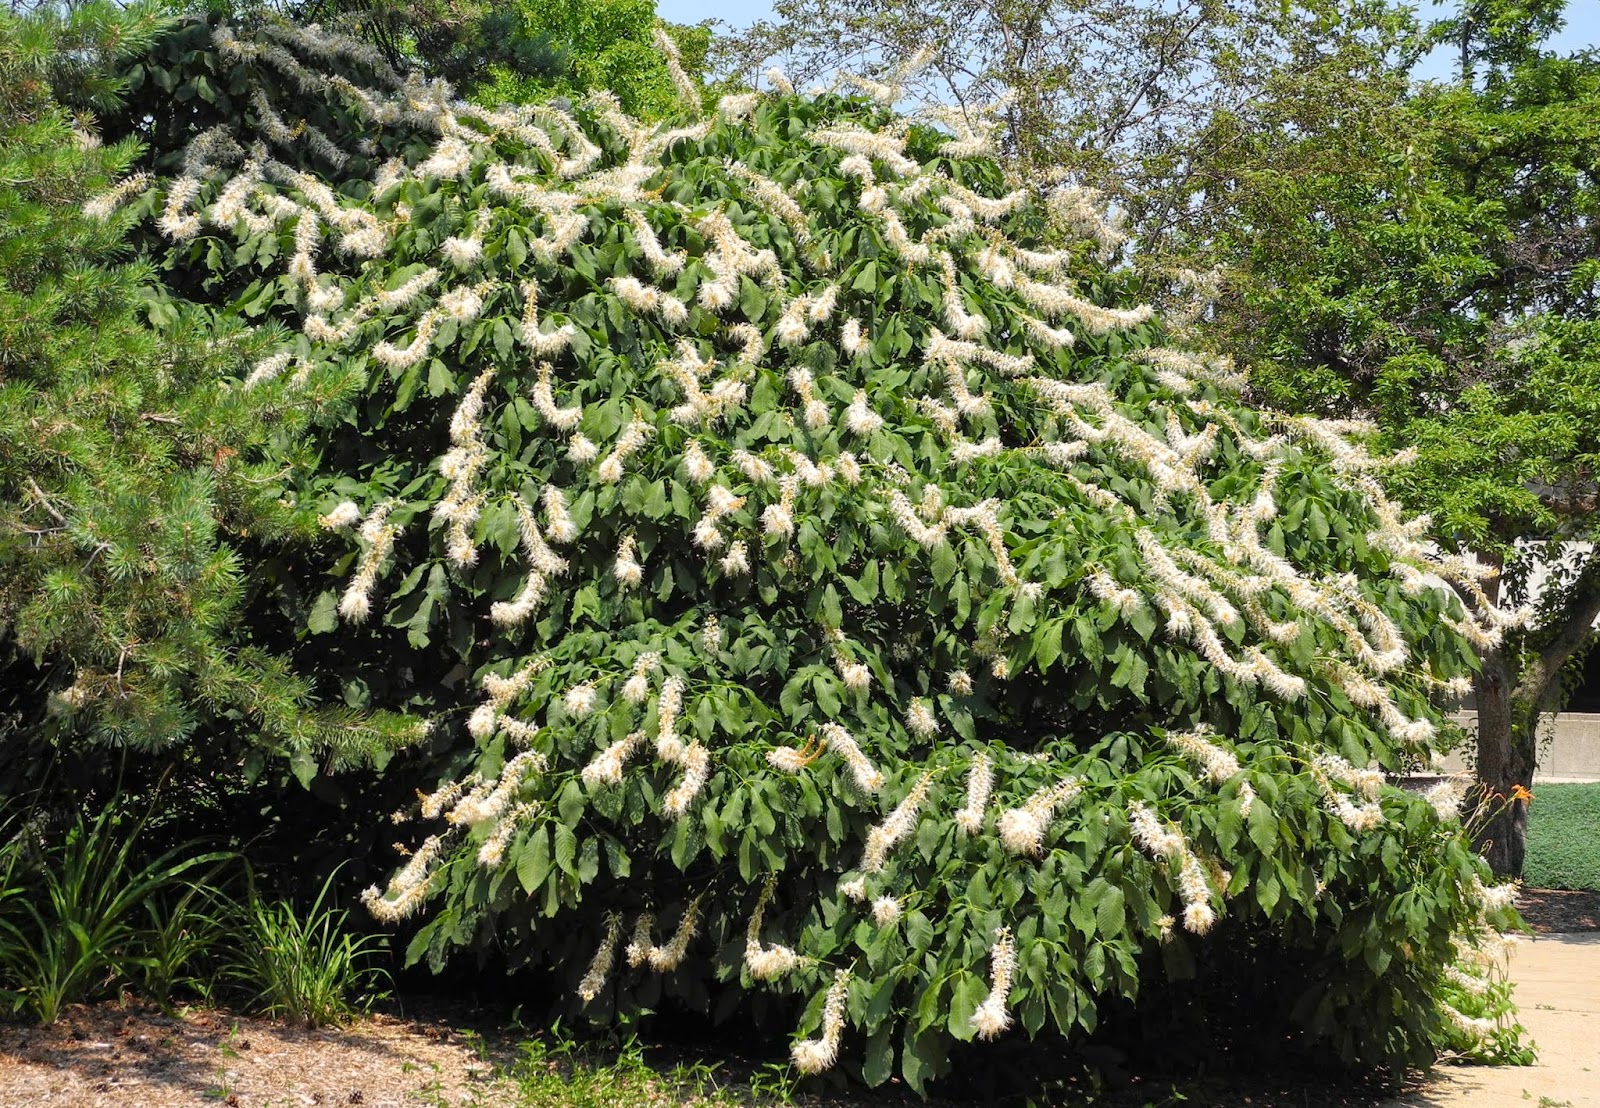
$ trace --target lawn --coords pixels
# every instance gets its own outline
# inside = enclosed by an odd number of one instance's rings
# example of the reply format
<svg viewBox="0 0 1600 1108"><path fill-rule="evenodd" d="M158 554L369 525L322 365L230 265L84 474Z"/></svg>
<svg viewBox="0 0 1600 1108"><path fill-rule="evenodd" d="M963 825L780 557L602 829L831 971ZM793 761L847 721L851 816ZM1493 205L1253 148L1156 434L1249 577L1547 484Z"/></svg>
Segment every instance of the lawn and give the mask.
<svg viewBox="0 0 1600 1108"><path fill-rule="evenodd" d="M1530 812L1524 883L1534 888L1578 889L1600 891L1600 783L1587 784L1549 784L1537 786Z"/></svg>

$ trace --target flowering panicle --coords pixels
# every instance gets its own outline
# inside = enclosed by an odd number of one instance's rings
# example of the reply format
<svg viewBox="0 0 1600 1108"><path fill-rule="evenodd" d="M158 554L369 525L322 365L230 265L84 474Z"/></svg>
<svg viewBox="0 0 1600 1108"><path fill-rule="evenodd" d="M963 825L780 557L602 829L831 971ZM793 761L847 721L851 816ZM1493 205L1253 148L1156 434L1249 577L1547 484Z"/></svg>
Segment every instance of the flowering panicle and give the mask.
<svg viewBox="0 0 1600 1108"><path fill-rule="evenodd" d="M1035 281L1019 273L1015 282L1016 291L1031 305L1052 318L1072 314L1090 334L1101 335L1111 331L1135 327L1149 320L1154 313L1150 306L1142 305L1133 309L1107 308L1079 298L1066 288Z"/></svg>
<svg viewBox="0 0 1600 1108"><path fill-rule="evenodd" d="M671 939L663 946L651 945L645 955L644 960L652 970L659 972L669 972L678 968L687 952L689 945L697 933L700 919L701 906L706 894L702 893L692 900L684 910L678 926Z"/></svg>
<svg viewBox="0 0 1600 1108"><path fill-rule="evenodd" d="M1185 906L1184 927L1193 933L1204 934L1215 922L1215 912L1211 905L1212 887L1198 856L1194 853L1180 830L1168 827L1143 802L1135 801L1128 808L1133 841L1151 857L1178 871L1178 890Z"/></svg>
<svg viewBox="0 0 1600 1108"><path fill-rule="evenodd" d="M593 1001L609 977L615 962L616 948L622 932L622 916L612 911L605 916L605 934L578 989L579 995L585 1005Z"/></svg>
<svg viewBox="0 0 1600 1108"><path fill-rule="evenodd" d="M884 775L871 763L850 734L840 725L831 722L822 725L819 730L825 745L845 762L850 770L854 784L863 792L875 793L883 786Z"/></svg>
<svg viewBox="0 0 1600 1108"><path fill-rule="evenodd" d="M1252 785L1249 781L1245 780L1240 784L1238 811L1241 818L1248 820L1254 806L1256 795Z"/></svg>
<svg viewBox="0 0 1600 1108"><path fill-rule="evenodd" d="M686 255L681 252L669 253L663 248L657 235L643 212L636 208L629 208L625 213L634 234L634 238L645 258L657 273L663 276L673 275L681 271L687 260Z"/></svg>
<svg viewBox="0 0 1600 1108"><path fill-rule="evenodd" d="M991 976L990 992L974 1011L971 1020L971 1026L980 1038L987 1040L997 1037L1010 1027L1012 1018L1006 1006L1017 961L1013 936L1009 928L1000 928L990 952Z"/></svg>
<svg viewBox="0 0 1600 1108"><path fill-rule="evenodd" d="M614 484L622 479L625 461L640 449L654 432L654 427L636 416L625 428L614 444L612 450L596 469L596 475L602 483Z"/></svg>
<svg viewBox="0 0 1600 1108"><path fill-rule="evenodd" d="M871 912L873 920L876 926L883 927L891 926L900 919L902 912L902 905L898 898L888 895L884 895L874 899L871 905Z"/></svg>
<svg viewBox="0 0 1600 1108"><path fill-rule="evenodd" d="M944 291L943 306L945 322L958 339L969 341L977 340L987 333L989 325L988 320L980 314L973 314L968 311L959 283L953 257L946 252L939 255Z"/></svg>
<svg viewBox="0 0 1600 1108"><path fill-rule="evenodd" d="M1461 805L1466 796L1471 785L1471 779L1463 775L1450 778L1435 784L1423 793L1423 797L1432 807L1441 821L1458 820L1460 816Z"/></svg>
<svg viewBox="0 0 1600 1108"><path fill-rule="evenodd" d="M733 576L740 576L751 572L746 543L742 540L733 542L718 563L723 573Z"/></svg>
<svg viewBox="0 0 1600 1108"><path fill-rule="evenodd" d="M896 175L908 178L918 176L923 170L919 163L905 156L903 140L891 133L874 131L852 124L845 124L833 128L811 130L806 137L814 144L839 150L847 154L857 154L879 163Z"/></svg>
<svg viewBox="0 0 1600 1108"><path fill-rule="evenodd" d="M780 771L793 774L803 771L812 762L813 754L804 748L781 746L768 751L766 757L769 764ZM813 744L807 743L808 748Z"/></svg>
<svg viewBox="0 0 1600 1108"><path fill-rule="evenodd" d="M884 821L869 832L861 866L862 871L869 874L881 872L886 864L889 853L896 844L915 831L921 807L926 801L932 778L932 771L924 771L902 800Z"/></svg>
<svg viewBox="0 0 1600 1108"><path fill-rule="evenodd" d="M567 691L563 699L564 707L568 714L577 718L582 718L592 714L597 705L598 699L596 690L592 682L585 682L574 686Z"/></svg>
<svg viewBox="0 0 1600 1108"><path fill-rule="evenodd" d="M598 447L586 436L580 433L572 435L568 442L568 448L567 457L576 465L586 465L594 461L598 456Z"/></svg>
<svg viewBox="0 0 1600 1108"><path fill-rule="evenodd" d="M1469 887L1470 896L1485 912L1505 909L1513 905L1520 890L1516 882L1510 882L1492 886L1485 886L1479 877L1474 876Z"/></svg>
<svg viewBox="0 0 1600 1108"><path fill-rule="evenodd" d="M1154 858L1171 860L1180 858L1187 848L1186 841L1180 832L1170 830L1144 802L1136 801L1129 806L1130 827L1133 839L1139 847Z"/></svg>
<svg viewBox="0 0 1600 1108"><path fill-rule="evenodd" d="M981 751L973 754L968 773L965 807L955 813L954 819L958 827L968 836L975 835L982 829L989 798L993 785L993 770L987 754Z"/></svg>
<svg viewBox="0 0 1600 1108"><path fill-rule="evenodd" d="M834 667L845 687L853 692L862 692L871 686L871 670L865 663L855 660L843 649L846 639L843 633L837 629L830 629L825 633L830 642L830 648Z"/></svg>
<svg viewBox="0 0 1600 1108"><path fill-rule="evenodd" d="M1444 1000L1436 1000L1439 1010L1454 1027L1465 1036L1474 1041L1481 1041L1492 1035L1498 1029L1495 1021L1486 1018L1468 1017Z"/></svg>
<svg viewBox="0 0 1600 1108"><path fill-rule="evenodd" d="M1123 587L1102 568L1094 567L1089 571L1084 580L1086 586L1095 598L1110 605L1126 616L1141 610L1144 601L1136 590Z"/></svg>
<svg viewBox="0 0 1600 1108"><path fill-rule="evenodd" d="M108 190L99 194L85 203L82 210L88 218L105 221L127 200L149 188L154 179L149 173L141 172L130 175ZM231 222L218 215L216 209L222 207L223 201L220 197L213 209L213 218L220 222ZM251 184L255 183L242 172L238 180L244 180Z"/></svg>
<svg viewBox="0 0 1600 1108"><path fill-rule="evenodd" d="M661 810L675 820L686 814L710 776L710 752L699 743L690 743L676 761L683 767L683 778L661 800Z"/></svg>
<svg viewBox="0 0 1600 1108"><path fill-rule="evenodd" d="M478 518L483 497L476 487L476 477L487 459L487 451L481 437L481 418L485 393L495 371L487 369L477 377L464 395L452 418L449 430L453 448L440 458L440 472L451 482L446 496L435 505L433 516L446 523L446 554L457 566L466 567L477 563L477 551L472 541L471 528Z"/></svg>
<svg viewBox="0 0 1600 1108"><path fill-rule="evenodd" d="M771 463L759 456L741 448L733 451L730 455L730 460L752 483L765 484L775 480L776 472Z"/></svg>
<svg viewBox="0 0 1600 1108"><path fill-rule="evenodd" d="M466 269L477 263L483 256L483 246L481 232L475 231L468 235L447 237L440 245L440 249L450 263L458 269Z"/></svg>
<svg viewBox="0 0 1600 1108"><path fill-rule="evenodd" d="M744 181L748 185L752 198L764 209L781 220L796 243L803 246L811 241L810 226L804 212L791 196L776 182L760 174L741 162L729 160L724 165L732 175Z"/></svg>
<svg viewBox="0 0 1600 1108"><path fill-rule="evenodd" d="M698 441L691 440L685 452L684 458L685 470L690 480L696 484L703 484L710 479L715 472L715 468Z"/></svg>
<svg viewBox="0 0 1600 1108"><path fill-rule="evenodd" d="M374 507L363 522L359 534L366 545L357 563L356 570L340 601L339 613L350 622L362 622L371 612L371 594L383 562L391 553L400 528L389 521L392 505L386 501Z"/></svg>
<svg viewBox="0 0 1600 1108"><path fill-rule="evenodd" d="M541 501L546 517L546 531L551 542L565 544L574 541L578 534L578 530L568 511L567 501L562 491L553 485L546 485L541 494Z"/></svg>
<svg viewBox="0 0 1600 1108"><path fill-rule="evenodd" d="M1167 744L1199 766L1208 780L1217 785L1224 784L1240 772L1240 764L1235 756L1209 740L1207 736L1213 733L1209 727L1203 725L1190 732L1168 732L1165 737Z"/></svg>
<svg viewBox="0 0 1600 1108"><path fill-rule="evenodd" d="M623 588L634 588L641 584L643 577L643 566L636 558L636 545L634 535L630 532L624 536L619 545L613 569L613 576Z"/></svg>
<svg viewBox="0 0 1600 1108"><path fill-rule="evenodd" d="M527 774L541 772L546 766L546 759L536 751L523 751L505 762L497 776L492 780L482 781L459 799L445 815L446 821L452 824L473 827L498 819L505 811L524 782Z"/></svg>
<svg viewBox="0 0 1600 1108"><path fill-rule="evenodd" d="M514 495L512 499L518 518L522 548L530 563L530 570L522 588L512 600L497 602L491 606L490 616L493 621L502 626L521 626L537 609L545 595L549 579L564 573L568 566L567 561L554 553L545 541L532 509L520 495Z"/></svg>
<svg viewBox="0 0 1600 1108"><path fill-rule="evenodd" d="M389 882L386 890L380 891L375 885L363 891L361 899L364 907L377 920L387 923L397 922L410 916L423 904L433 869L440 856L445 841L443 836L432 835L413 853L407 863Z"/></svg>
<svg viewBox="0 0 1600 1108"><path fill-rule="evenodd" d="M836 1060L843 1030L850 975L848 970L838 969L824 1003L821 1037L797 1042L791 1047L791 1057L796 1067L802 1074L811 1075L823 1072L832 1067Z"/></svg>
<svg viewBox="0 0 1600 1108"><path fill-rule="evenodd" d="M775 877L770 877L764 884L747 927L744 961L753 978L758 981L767 981L783 975L799 965L801 959L793 949L780 943L765 947L761 941L764 913L775 886Z"/></svg>
<svg viewBox="0 0 1600 1108"><path fill-rule="evenodd" d="M569 345L577 330L571 322L565 323L550 332L543 331L539 322L538 291L537 281L530 278L520 283L524 299L523 315L515 329L515 337L537 358L549 358L557 355ZM542 365L541 372L544 378L542 396L537 386L534 393L535 407L548 422L561 429L569 429L577 424L582 411L575 409L557 410L549 391L548 375Z"/></svg>
<svg viewBox="0 0 1600 1108"><path fill-rule="evenodd" d="M318 517L318 524L325 529L331 530L352 527L361 521L362 515L360 508L352 501L345 499L324 515Z"/></svg>
<svg viewBox="0 0 1600 1108"><path fill-rule="evenodd" d="M534 677L549 668L550 662L548 658L541 657L525 665L508 677L503 678L491 672L482 677L481 686L488 695L492 706L496 708L504 708L529 688Z"/></svg>
<svg viewBox="0 0 1600 1108"><path fill-rule="evenodd" d="M933 524L924 523L916 508L902 492L895 490L890 493L889 506L893 518L910 537L924 547L931 549L944 539L949 527L941 517Z"/></svg>
<svg viewBox="0 0 1600 1108"><path fill-rule="evenodd" d="M676 728L678 718L683 706L685 683L681 677L672 675L664 682L657 704L658 733L656 743L658 759L676 764L682 759L685 748L682 740L677 737Z"/></svg>
<svg viewBox="0 0 1600 1108"><path fill-rule="evenodd" d="M1185 905L1184 922L1185 929L1195 934L1205 934L1215 923L1215 912L1211 905L1212 888L1198 857L1193 851L1185 849L1179 875L1179 891Z"/></svg>
<svg viewBox="0 0 1600 1108"><path fill-rule="evenodd" d="M584 768L581 775L586 786L592 791L621 783L626 762L643 745L644 733L636 730L624 738L610 744L590 761Z"/></svg>
<svg viewBox="0 0 1600 1108"><path fill-rule="evenodd" d="M1054 818L1057 809L1072 804L1082 794L1084 781L1076 776L1063 779L1032 794L1022 806L1005 810L1000 817L997 826L1003 844L1009 852L1035 856L1042 851L1044 835Z"/></svg>
<svg viewBox="0 0 1600 1108"><path fill-rule="evenodd" d="M421 794L419 789L420 814L425 819L431 820L439 818L445 808L454 804L461 794L475 782L469 779L448 782L430 794Z"/></svg>
<svg viewBox="0 0 1600 1108"><path fill-rule="evenodd" d="M908 729L919 738L929 738L938 733L940 724L924 698L913 698L906 709L905 722Z"/></svg>
<svg viewBox="0 0 1600 1108"><path fill-rule="evenodd" d="M655 918L653 913L642 913L636 918L633 931L624 952L628 966L636 968L646 963L654 947L652 932Z"/></svg>
<svg viewBox="0 0 1600 1108"><path fill-rule="evenodd" d="M481 845L477 857L478 865L487 868L496 868L503 862L506 848L518 828L537 811L537 804L517 803L495 823L492 831Z"/></svg>
<svg viewBox="0 0 1600 1108"><path fill-rule="evenodd" d="M789 473L780 480L780 498L777 502L769 503L763 510L761 517L764 531L768 534L786 538L792 536L795 528L794 517L794 503L798 489L798 481L795 475Z"/></svg>
<svg viewBox="0 0 1600 1108"><path fill-rule="evenodd" d="M723 641L723 635L719 619L714 613L707 616L702 626L701 633L702 648L708 654L713 655L722 649Z"/></svg>

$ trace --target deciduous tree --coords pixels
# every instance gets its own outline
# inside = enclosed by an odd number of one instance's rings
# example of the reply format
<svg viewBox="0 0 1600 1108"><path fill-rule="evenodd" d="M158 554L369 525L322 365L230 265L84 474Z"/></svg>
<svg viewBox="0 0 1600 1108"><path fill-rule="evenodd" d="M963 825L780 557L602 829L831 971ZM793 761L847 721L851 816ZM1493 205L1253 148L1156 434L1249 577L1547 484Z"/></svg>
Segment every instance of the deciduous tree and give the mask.
<svg viewBox="0 0 1600 1108"><path fill-rule="evenodd" d="M356 377L362 396L346 421L313 429L277 494L324 527L327 539L263 569L264 603L303 669L435 720L445 758L395 819L410 825L408 860L365 901L383 919L425 918L410 953L439 967L454 950L499 950L568 984L572 1009L605 1020L674 1002L723 1014L761 1012L765 993L802 998L793 1060L807 1074L846 1060L872 1083L899 1072L918 1089L952 1066L957 1043L1007 1031L1086 1033L1110 997L1136 998L1233 950L1249 950L1275 1040L1288 1020L1353 1060L1420 1063L1443 1044L1514 1050L1498 996L1457 979L1512 917L1462 832L1448 787L1428 799L1384 784L1382 772L1428 756L1438 724L1432 698L1470 673L1467 639L1502 621L1462 560L1432 555L1374 478L1385 462L1336 423L1251 409L1226 361L1173 348L1157 318L1093 258L1107 231L1083 192L1008 188L983 126L894 115L897 97L732 95L704 112L686 75L684 112L659 126L637 123L603 95L574 104L485 108L393 71L375 50L304 28L189 25L148 53L133 127L150 136L164 179L144 197L170 273L225 310L290 328L282 350L248 374L253 386L311 390Z"/></svg>

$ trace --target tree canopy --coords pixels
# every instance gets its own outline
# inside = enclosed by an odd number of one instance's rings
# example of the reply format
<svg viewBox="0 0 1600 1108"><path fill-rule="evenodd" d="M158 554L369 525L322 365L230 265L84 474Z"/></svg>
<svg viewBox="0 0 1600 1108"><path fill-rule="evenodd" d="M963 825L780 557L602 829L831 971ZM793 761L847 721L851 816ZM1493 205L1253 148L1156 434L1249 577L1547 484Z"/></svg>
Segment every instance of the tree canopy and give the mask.
<svg viewBox="0 0 1600 1108"><path fill-rule="evenodd" d="M1596 401L1600 380L1593 342L1597 320L1595 213L1600 206L1600 61L1592 51L1562 56L1543 48L1565 4L1469 4L1466 18L1438 27L1435 37L1464 45L1465 81L1410 87L1396 80L1344 86L1339 99L1287 98L1256 114L1219 119L1217 145L1232 152L1204 182L1204 215L1175 236L1192 266L1225 266L1228 277L1209 332L1251 366L1252 393L1273 406L1308 412L1357 412L1376 420L1388 446L1415 448L1418 462L1390 479L1396 494L1431 513L1430 535L1448 550L1472 550L1503 571L1496 593L1511 605L1534 601L1528 587L1535 566L1550 567L1536 619L1504 640L1480 640L1478 762L1486 784L1502 796L1531 784L1540 712L1561 706L1559 674L1587 646L1600 606L1600 564L1580 545L1595 537ZM1519 800L1489 833L1497 869L1519 874L1526 808Z"/></svg>
<svg viewBox="0 0 1600 1108"><path fill-rule="evenodd" d="M879 97L740 94L699 115L699 90L668 51L687 111L659 127L637 123L602 93L575 103L484 108L390 65L373 47L304 28L191 23L155 45L134 71L138 96L121 125L148 138L159 187L127 199L161 237L168 281L223 313L290 329L236 386L281 397L355 395L290 443L273 496L327 537L253 566L262 634L351 703L427 717L440 763L397 821L420 821L406 863L366 903L382 919L427 915L410 950L438 967L455 948L496 949L565 977L576 1007L601 1020L671 1001L723 1013L759 1011L761 995L807 996L793 1059L807 1073L846 1057L873 1083L897 1071L917 1088L950 1068L953 1043L1007 1030L1088 1032L1111 997L1136 998L1243 943L1305 994L1262 985L1262 1008L1362 1061L1421 1061L1443 1044L1514 1048L1474 975L1510 909L1464 838L1448 785L1427 798L1384 785L1381 771L1425 760L1438 738L1434 699L1470 678L1469 639L1504 629L1469 560L1430 554L1416 522L1384 493L1361 427L1251 409L1227 361L1170 347L1155 316L1093 259L1112 232L1081 189L1007 190L988 121L942 112L904 119Z"/></svg>
<svg viewBox="0 0 1600 1108"><path fill-rule="evenodd" d="M378 47L391 65L414 65L429 75L445 78L462 94L486 103L526 103L553 97L577 97L602 89L616 97L624 112L655 120L675 109L678 92L655 40L658 28L673 39L685 71L699 78L712 37L708 27L661 24L652 0L518 0L507 5L476 0L360 0L319 0L304 11L301 24L325 18ZM249 18L250 4L240 4L237 14Z"/></svg>

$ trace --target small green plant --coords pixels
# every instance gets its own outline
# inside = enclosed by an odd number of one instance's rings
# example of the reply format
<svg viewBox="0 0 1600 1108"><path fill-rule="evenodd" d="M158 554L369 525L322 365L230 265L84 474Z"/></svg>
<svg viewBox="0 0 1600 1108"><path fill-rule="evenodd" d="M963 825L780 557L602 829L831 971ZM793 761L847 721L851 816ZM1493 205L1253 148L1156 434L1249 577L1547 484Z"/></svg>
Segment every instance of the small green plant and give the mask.
<svg viewBox="0 0 1600 1108"><path fill-rule="evenodd" d="M225 946L228 916L233 905L227 894L207 884L195 882L172 894L155 897L146 904L149 926L146 935L147 957L140 967L140 994L169 1009L174 995L186 994L208 1000L212 992L218 952Z"/></svg>
<svg viewBox="0 0 1600 1108"><path fill-rule="evenodd" d="M269 1015L309 1026L320 1026L340 1021L366 1009L379 997L389 974L375 959L388 943L383 936L352 933L347 927L349 913L333 904L334 875L330 874L312 903L303 913L287 900L268 901L252 889L243 908L239 928L240 948L236 959L224 967L224 976L244 993L251 1004Z"/></svg>
<svg viewBox="0 0 1600 1108"><path fill-rule="evenodd" d="M23 822L0 846L0 886L0 999L28 1010L43 1023L55 1022L65 1004L98 998L134 982L142 983L163 1000L174 986L193 979L187 971L203 945L206 924L190 891L195 870L223 865L233 856L225 852L196 853L192 843L174 847L144 861L137 849L145 818L131 820L113 806L87 821L81 815L61 833L36 822Z"/></svg>
<svg viewBox="0 0 1600 1108"><path fill-rule="evenodd" d="M629 1035L618 1047L602 1050L559 1037L528 1039L520 1044L520 1057L502 1073L515 1090L512 1102L520 1108L633 1108L639 1106L681 1103L710 1106L743 1103L715 1081L715 1065L687 1061L663 1070L649 1064L637 1039ZM748 1100L765 1104L771 1099L771 1089L761 1093L752 1083Z"/></svg>

